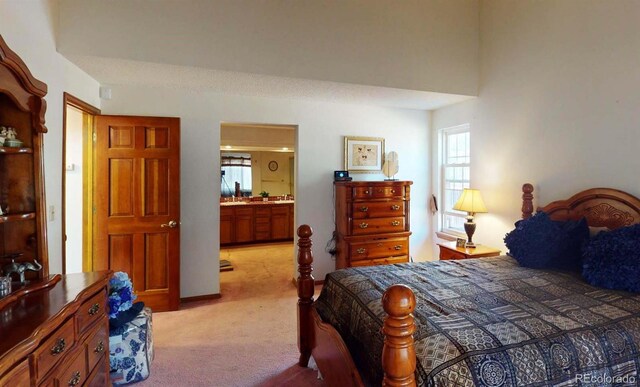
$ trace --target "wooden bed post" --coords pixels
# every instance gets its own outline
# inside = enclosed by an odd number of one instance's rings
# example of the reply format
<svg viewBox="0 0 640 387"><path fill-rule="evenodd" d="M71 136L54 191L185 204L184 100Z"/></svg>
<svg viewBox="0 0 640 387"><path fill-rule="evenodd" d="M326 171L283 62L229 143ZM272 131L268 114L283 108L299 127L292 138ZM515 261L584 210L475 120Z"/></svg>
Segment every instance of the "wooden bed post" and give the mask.
<svg viewBox="0 0 640 387"><path fill-rule="evenodd" d="M416 304L414 293L410 288L404 285L393 285L386 290L382 299L384 311L389 315L384 321L383 332L385 336L382 357L382 364L384 372L383 386L416 386L415 378L416 358L413 335L415 328L413 314Z"/></svg>
<svg viewBox="0 0 640 387"><path fill-rule="evenodd" d="M302 225L297 229L298 241L298 254L297 258L299 275L297 279L298 298L298 345L300 352L299 365L307 368L313 345L313 332L312 305L314 301L314 278L311 273L313 269L312 267L313 257L311 249L312 243L310 238L313 233L312 228L307 225Z"/></svg>
<svg viewBox="0 0 640 387"><path fill-rule="evenodd" d="M522 186L522 193L523 191L522 200L522 218L527 219L532 216L534 208L533 207L533 194L534 188L532 184L526 183Z"/></svg>

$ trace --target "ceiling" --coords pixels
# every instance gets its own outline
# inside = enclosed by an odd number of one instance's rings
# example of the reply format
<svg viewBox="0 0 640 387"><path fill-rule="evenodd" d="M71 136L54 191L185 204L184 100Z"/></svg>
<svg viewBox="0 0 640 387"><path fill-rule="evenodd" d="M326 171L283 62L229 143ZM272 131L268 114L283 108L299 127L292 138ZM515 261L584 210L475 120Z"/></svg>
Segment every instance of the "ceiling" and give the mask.
<svg viewBox="0 0 640 387"><path fill-rule="evenodd" d="M193 90L203 92L263 97L268 97L352 104L360 104L412 109L431 110L470 99L475 97L460 95L334 82L227 71L178 65L162 64L93 56L77 55L66 55L68 59L85 71L103 85L139 85Z"/></svg>

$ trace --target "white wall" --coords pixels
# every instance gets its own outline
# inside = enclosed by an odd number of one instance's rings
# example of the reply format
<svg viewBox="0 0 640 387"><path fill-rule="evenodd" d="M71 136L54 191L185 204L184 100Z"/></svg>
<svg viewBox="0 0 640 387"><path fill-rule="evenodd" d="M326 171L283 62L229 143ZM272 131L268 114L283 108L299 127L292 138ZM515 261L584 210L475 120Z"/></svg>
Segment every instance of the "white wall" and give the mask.
<svg viewBox="0 0 640 387"><path fill-rule="evenodd" d="M83 237L82 233L83 227L83 127L83 113L78 109L71 107L67 107L66 144L66 156L65 165L73 164L73 170L66 170L66 193L65 200L66 222L66 229L67 239L65 243L66 249L66 273L77 273L83 271L82 259L83 249Z"/></svg>
<svg viewBox="0 0 640 387"><path fill-rule="evenodd" d="M249 0L181 0L157 0L152 2L121 0L61 0L60 52L66 55L87 55L233 71L414 90L476 95L478 83L478 0L365 0L314 1L280 0L261 1Z"/></svg>
<svg viewBox="0 0 640 387"><path fill-rule="evenodd" d="M472 186L481 189L489 212L475 217L478 227L474 241L502 247L502 238L520 216L521 185L526 182L533 182L538 205L565 198L582 189L601 186L622 189L640 197L638 146L640 142L640 70L640 23L640 1L528 0L491 0L481 4L481 87L478 99L438 110L433 113L432 122L434 130L469 122L471 126Z"/></svg>
<svg viewBox="0 0 640 387"><path fill-rule="evenodd" d="M411 252L416 259L424 259L431 255L427 217L427 195L429 191L429 113L424 111L297 101L284 99L229 96L135 86L112 86L113 99L102 103L103 114L116 114L176 116L181 118L181 214L181 297L186 297L219 292L219 176L211 171L219 170L219 153L210 151L220 147L220 122L248 122L298 125L296 164L298 173L296 203L296 225L307 223L314 228L315 277L321 280L327 272L334 270L335 264L324 248L334 229L332 191L333 170L343 168L343 135L386 137L386 151L396 150L400 156L400 172L397 178L413 180L411 210L412 231ZM356 179L382 179L382 175L355 175Z"/></svg>
<svg viewBox="0 0 640 387"><path fill-rule="evenodd" d="M46 123L49 131L44 137L45 184L47 207L55 206L55 217L47 222L50 273L62 273L61 247L62 239L60 218L61 202L62 157L62 132L63 92L68 92L98 108L100 104L98 93L99 83L57 53L54 39L57 26L57 2L33 0L29 1L11 0L1 0L0 5L0 33L11 49L17 53L27 65L34 76L48 85Z"/></svg>

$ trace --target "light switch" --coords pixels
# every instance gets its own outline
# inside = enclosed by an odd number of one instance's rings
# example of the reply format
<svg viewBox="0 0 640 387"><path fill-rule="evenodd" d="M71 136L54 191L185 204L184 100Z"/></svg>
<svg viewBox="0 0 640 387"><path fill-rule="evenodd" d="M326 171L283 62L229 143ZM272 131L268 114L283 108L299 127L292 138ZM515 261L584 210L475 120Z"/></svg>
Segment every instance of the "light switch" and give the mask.
<svg viewBox="0 0 640 387"><path fill-rule="evenodd" d="M73 163L69 163L67 164L66 165L66 171L74 171L75 169L75 164Z"/></svg>

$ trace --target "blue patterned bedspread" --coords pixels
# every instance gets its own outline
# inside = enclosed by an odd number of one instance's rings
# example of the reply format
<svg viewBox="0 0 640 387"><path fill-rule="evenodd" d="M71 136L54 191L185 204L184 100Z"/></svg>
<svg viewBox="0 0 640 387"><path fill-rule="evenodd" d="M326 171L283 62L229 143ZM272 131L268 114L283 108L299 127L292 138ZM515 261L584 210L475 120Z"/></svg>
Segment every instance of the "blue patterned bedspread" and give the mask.
<svg viewBox="0 0 640 387"><path fill-rule="evenodd" d="M576 274L522 268L509 256L491 258L430 262L345 269L328 274L316 307L323 320L335 326L347 344L367 384L380 385L382 378L381 358L383 339L381 328L385 315L381 303L383 291L393 284L406 284L415 292L417 305L414 313L417 329L414 335L418 360L416 375L420 386L576 386L637 385L640 366L640 295L597 288L589 285Z"/></svg>

